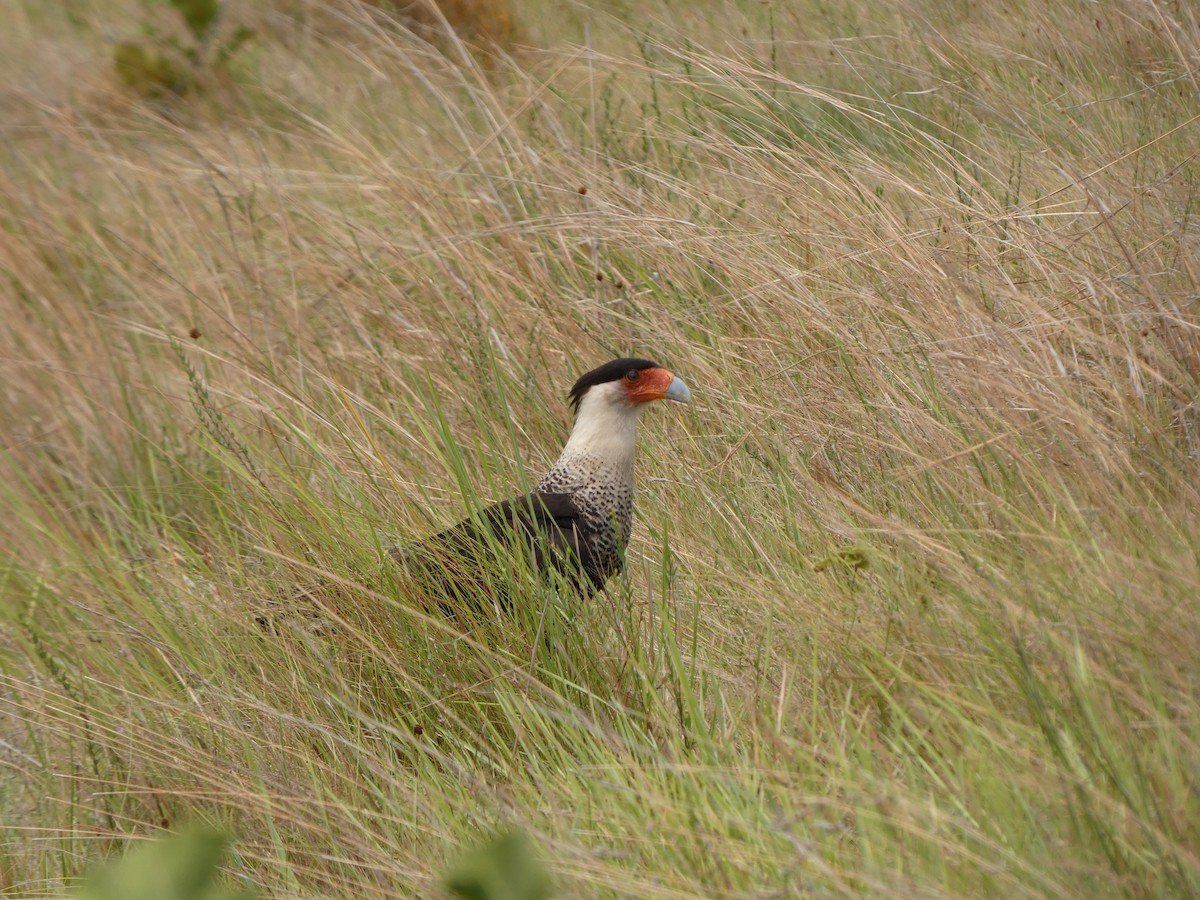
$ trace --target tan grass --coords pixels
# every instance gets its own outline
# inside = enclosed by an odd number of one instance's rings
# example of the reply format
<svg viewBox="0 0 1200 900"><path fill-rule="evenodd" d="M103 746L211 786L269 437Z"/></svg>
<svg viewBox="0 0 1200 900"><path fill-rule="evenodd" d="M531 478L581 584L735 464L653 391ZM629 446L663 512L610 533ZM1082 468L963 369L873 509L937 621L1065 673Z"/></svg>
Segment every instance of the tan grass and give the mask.
<svg viewBox="0 0 1200 900"><path fill-rule="evenodd" d="M1198 767L1200 261L1196 214L1200 23L1185 3L1027 4L1017 13L862 0L844 5L644 10L626 17L575 7L521 13L535 50L486 65L357 11L276 3L249 13L261 37L233 81L164 111L121 94L106 43L136 23L123 5L95 2L73 18L31 2L4 11L0 160L0 403L4 512L0 520L0 760L13 776L0 794L0 887L15 895L51 894L90 858L185 819L223 822L237 835L234 873L272 896L430 896L447 859L495 826L516 823L533 833L563 896L1182 895L1200 887ZM629 575L592 608L551 623L552 653L533 637L545 595L530 583L528 608L461 641L396 583L382 552L526 484L557 452L569 423L564 390L589 365L628 351L657 357L693 385L695 410L646 416ZM281 608L274 635L253 620L297 582L308 586L323 624Z"/></svg>

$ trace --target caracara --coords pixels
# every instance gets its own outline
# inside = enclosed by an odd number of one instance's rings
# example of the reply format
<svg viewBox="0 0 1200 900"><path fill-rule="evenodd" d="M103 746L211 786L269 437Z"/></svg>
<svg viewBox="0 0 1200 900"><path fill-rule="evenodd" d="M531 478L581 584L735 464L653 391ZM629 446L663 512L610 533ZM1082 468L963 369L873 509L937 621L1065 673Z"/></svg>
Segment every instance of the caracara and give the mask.
<svg viewBox="0 0 1200 900"><path fill-rule="evenodd" d="M473 516L393 556L448 615L456 616L461 607L510 606L508 594L488 574L504 570L506 555L524 554L545 581L555 582L555 571L584 599L590 599L622 565L632 526L636 422L648 402L661 399L690 403L690 388L679 378L650 360L622 357L582 375L568 394L575 413L574 427L560 455L532 493L490 505Z"/></svg>

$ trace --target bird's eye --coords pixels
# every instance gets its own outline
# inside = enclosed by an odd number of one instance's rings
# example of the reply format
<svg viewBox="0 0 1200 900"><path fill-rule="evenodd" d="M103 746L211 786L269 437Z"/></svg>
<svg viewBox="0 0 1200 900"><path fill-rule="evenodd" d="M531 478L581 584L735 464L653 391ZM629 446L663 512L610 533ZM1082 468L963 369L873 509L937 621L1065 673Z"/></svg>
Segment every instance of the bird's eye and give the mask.
<svg viewBox="0 0 1200 900"><path fill-rule="evenodd" d="M636 369L632 369L626 374L626 379L631 382L634 382L638 380L640 376L640 372Z"/></svg>

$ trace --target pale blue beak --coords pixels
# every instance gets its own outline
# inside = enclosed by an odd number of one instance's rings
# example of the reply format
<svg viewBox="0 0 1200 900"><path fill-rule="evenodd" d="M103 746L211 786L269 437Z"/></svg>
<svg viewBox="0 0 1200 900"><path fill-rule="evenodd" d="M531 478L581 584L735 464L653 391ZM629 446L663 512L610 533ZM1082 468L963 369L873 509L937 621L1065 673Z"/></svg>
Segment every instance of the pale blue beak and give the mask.
<svg viewBox="0 0 1200 900"><path fill-rule="evenodd" d="M664 398L683 403L691 403L691 394L690 390L684 381L676 376L673 379L664 393Z"/></svg>

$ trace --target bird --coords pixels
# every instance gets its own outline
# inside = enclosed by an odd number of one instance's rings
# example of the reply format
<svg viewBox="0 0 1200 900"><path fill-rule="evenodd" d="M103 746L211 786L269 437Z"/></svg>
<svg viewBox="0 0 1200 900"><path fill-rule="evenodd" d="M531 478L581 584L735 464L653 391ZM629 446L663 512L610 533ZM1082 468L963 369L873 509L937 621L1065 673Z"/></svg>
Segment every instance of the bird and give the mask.
<svg viewBox="0 0 1200 900"><path fill-rule="evenodd" d="M565 587L584 601L592 599L624 565L624 552L632 531L636 426L641 413L654 400L691 403L691 390L681 378L652 360L619 357L579 376L567 395L574 414L573 428L560 454L532 492L488 505L473 515L419 543L392 552L393 559L429 593L446 616L459 619L459 613L492 605L499 609L511 609L511 594L495 575L513 554L523 553L542 582Z"/></svg>

